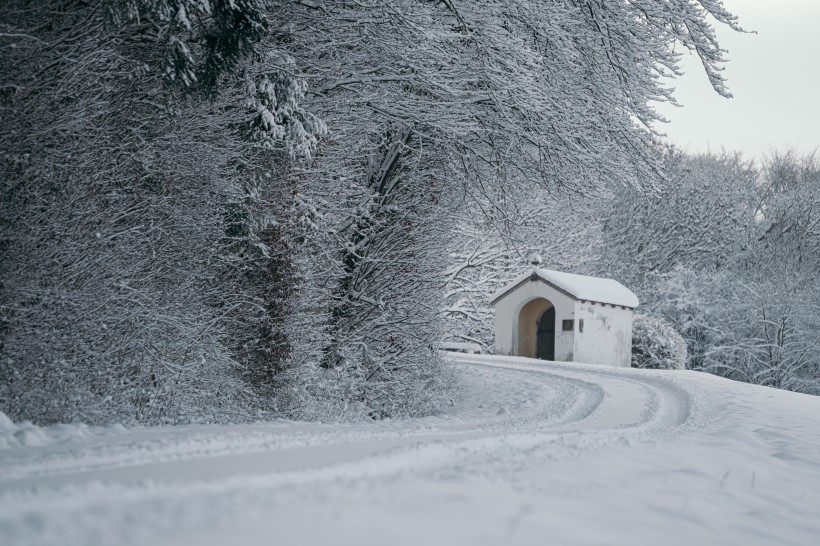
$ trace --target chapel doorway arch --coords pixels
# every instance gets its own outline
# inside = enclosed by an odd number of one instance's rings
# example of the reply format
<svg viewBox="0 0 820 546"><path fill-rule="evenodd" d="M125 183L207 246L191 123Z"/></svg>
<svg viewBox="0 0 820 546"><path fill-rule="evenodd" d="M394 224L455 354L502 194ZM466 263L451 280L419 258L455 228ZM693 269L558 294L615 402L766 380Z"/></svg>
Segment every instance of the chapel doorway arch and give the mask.
<svg viewBox="0 0 820 546"><path fill-rule="evenodd" d="M555 308L549 300L540 297L527 302L521 309L518 315L517 334L517 343L514 354L524 357L554 360L555 352ZM549 334L550 322L552 326L551 335ZM545 330L539 334L539 329Z"/></svg>

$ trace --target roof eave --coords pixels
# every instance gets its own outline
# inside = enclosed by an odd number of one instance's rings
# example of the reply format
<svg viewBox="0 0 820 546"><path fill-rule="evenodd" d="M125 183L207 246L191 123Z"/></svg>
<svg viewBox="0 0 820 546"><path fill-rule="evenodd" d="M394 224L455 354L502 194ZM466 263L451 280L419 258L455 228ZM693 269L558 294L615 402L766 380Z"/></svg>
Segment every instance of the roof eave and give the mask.
<svg viewBox="0 0 820 546"><path fill-rule="evenodd" d="M639 304L634 306L600 301L588 298L580 298L544 278L534 271L531 275L512 285L501 293L493 298L490 303L493 305L513 291L517 289L528 282L539 281L544 283L575 301L588 301L605 305L611 305L615 307L623 307L633 310L639 306Z"/></svg>
<svg viewBox="0 0 820 546"><path fill-rule="evenodd" d="M530 276L513 285L489 302L493 305L508 294L528 282L537 281L541 281L554 289L576 301L580 301L579 298L564 289L545 279L534 271Z"/></svg>

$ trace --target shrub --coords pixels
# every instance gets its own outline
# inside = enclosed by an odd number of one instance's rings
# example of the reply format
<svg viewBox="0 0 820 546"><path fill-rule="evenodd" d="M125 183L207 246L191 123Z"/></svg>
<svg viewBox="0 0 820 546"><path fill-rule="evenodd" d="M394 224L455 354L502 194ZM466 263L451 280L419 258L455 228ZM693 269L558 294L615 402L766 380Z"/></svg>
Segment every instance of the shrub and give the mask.
<svg viewBox="0 0 820 546"><path fill-rule="evenodd" d="M633 326L632 357L632 367L652 369L685 369L687 358L687 350L685 341L672 325L660 318L644 315L635 315Z"/></svg>

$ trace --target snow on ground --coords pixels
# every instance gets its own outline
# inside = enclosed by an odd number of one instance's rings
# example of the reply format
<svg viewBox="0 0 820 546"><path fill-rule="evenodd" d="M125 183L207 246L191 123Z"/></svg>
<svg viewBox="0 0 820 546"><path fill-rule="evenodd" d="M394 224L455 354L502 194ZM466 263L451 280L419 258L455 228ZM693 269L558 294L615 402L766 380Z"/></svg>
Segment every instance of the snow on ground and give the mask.
<svg viewBox="0 0 820 546"><path fill-rule="evenodd" d="M39 427L29 422L13 423L4 413L0 411L0 450L22 447L37 447L97 436L105 436L127 432L125 428L119 424L108 427L93 427L83 424L64 424L47 427Z"/></svg>
<svg viewBox="0 0 820 546"><path fill-rule="evenodd" d="M453 355L452 362L463 382L463 392L447 414L421 419L352 424L314 424L283 421L256 425L163 427L124 429L39 428L43 442L10 441L0 452L0 543L4 545L96 545L133 544L184 545L333 545L672 544L816 544L820 535L820 398L736 383L700 373L621 369L478 355ZM12 434L37 427L0 422L0 432Z"/></svg>

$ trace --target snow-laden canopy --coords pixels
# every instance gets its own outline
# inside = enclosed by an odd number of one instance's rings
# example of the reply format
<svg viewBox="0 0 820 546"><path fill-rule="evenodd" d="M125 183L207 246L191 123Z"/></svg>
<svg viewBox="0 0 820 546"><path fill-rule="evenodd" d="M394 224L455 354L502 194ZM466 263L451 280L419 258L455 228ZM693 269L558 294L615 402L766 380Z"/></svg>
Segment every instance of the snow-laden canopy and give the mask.
<svg viewBox="0 0 820 546"><path fill-rule="evenodd" d="M610 279L580 275L539 268L534 269L518 277L510 283L495 293L491 301L493 303L526 281L542 281L566 293L575 299L635 308L639 306L639 300L633 292L617 281Z"/></svg>

